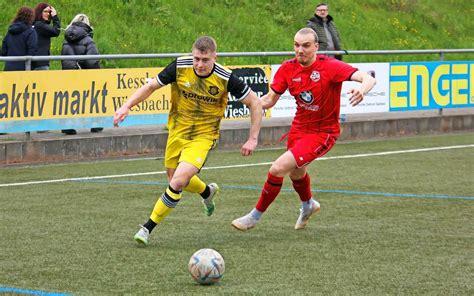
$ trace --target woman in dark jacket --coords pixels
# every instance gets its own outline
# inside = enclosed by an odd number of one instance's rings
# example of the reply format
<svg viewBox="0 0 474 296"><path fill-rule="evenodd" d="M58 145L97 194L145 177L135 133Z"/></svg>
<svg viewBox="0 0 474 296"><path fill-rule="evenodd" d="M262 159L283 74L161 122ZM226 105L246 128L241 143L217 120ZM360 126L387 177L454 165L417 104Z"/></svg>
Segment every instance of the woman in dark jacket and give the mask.
<svg viewBox="0 0 474 296"><path fill-rule="evenodd" d="M99 53L95 43L93 40L93 29L90 25L89 18L84 14L78 14L73 19L70 25L66 28L65 37L65 42L63 43L61 55L98 55ZM100 67L99 60L83 60L78 61L64 60L62 63L62 70L73 69L99 69Z"/></svg>
<svg viewBox="0 0 474 296"><path fill-rule="evenodd" d="M34 19L34 10L25 6L20 8L8 29L8 31L2 43L2 47L1 56L24 56L29 55L31 56L35 54L37 46L37 36L36 31L31 27ZM4 70L7 71L20 71L25 70L25 62L21 61L19 62L6 62Z"/></svg>
<svg viewBox="0 0 474 296"><path fill-rule="evenodd" d="M38 4L35 9L35 16L34 29L36 30L38 37L38 48L36 54L38 56L50 56L51 38L59 36L61 27L60 20L54 7L51 6L47 3L43 3ZM34 70L49 70L49 61L37 61L32 64Z"/></svg>
<svg viewBox="0 0 474 296"><path fill-rule="evenodd" d="M94 41L93 40L93 29L90 25L89 18L84 14L78 14L73 19L70 24L66 29L65 34L65 42L63 43L61 55L98 55L99 53ZM83 69L99 69L100 65L99 60L62 60L62 70ZM62 132L69 135L73 135L77 133L74 129L68 129L66 130L62 130ZM103 128L92 128L90 132L99 132L103 130Z"/></svg>

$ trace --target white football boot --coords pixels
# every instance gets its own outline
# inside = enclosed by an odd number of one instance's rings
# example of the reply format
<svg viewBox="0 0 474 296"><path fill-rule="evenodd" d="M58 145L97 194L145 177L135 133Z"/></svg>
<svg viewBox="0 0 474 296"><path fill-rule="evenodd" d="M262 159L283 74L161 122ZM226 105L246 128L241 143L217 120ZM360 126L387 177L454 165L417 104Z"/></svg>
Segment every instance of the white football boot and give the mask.
<svg viewBox="0 0 474 296"><path fill-rule="evenodd" d="M312 204L309 210L305 211L304 211L302 207L300 209L300 213L294 228L296 229L296 230L305 228L309 221L310 217L314 214L318 213L320 210L320 204L312 198Z"/></svg>
<svg viewBox="0 0 474 296"><path fill-rule="evenodd" d="M232 221L232 226L237 229L243 231L245 231L255 227L255 226L258 221L258 220L253 217L251 213L236 219Z"/></svg>
<svg viewBox="0 0 474 296"><path fill-rule="evenodd" d="M149 230L142 225L138 225L140 226L140 228L136 234L135 233L134 239L136 242L142 245L148 245L149 241L149 237L150 235Z"/></svg>
<svg viewBox="0 0 474 296"><path fill-rule="evenodd" d="M220 189L216 183L211 183L209 184L208 185L210 190L210 194L208 198L202 200L202 201L204 205L204 210L207 216L211 216L213 213L215 209L215 204L214 199L219 191L220 191Z"/></svg>

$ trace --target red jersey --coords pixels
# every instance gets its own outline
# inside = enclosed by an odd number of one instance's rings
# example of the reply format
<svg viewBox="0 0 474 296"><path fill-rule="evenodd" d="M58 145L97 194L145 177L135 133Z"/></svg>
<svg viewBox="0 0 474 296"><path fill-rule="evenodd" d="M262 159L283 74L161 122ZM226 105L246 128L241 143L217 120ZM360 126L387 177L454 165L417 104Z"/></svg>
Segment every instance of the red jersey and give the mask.
<svg viewBox="0 0 474 296"><path fill-rule="evenodd" d="M358 70L358 69L338 60L322 55L317 55L316 59L312 65L308 67L302 67L296 58L284 62L278 70L275 75L271 85L272 90L278 94L283 94L288 88L291 95L295 98L297 106L296 114L291 127L290 132L315 133L322 132L337 135L340 133L339 121L340 103L340 96L343 81L350 80L352 74Z"/></svg>

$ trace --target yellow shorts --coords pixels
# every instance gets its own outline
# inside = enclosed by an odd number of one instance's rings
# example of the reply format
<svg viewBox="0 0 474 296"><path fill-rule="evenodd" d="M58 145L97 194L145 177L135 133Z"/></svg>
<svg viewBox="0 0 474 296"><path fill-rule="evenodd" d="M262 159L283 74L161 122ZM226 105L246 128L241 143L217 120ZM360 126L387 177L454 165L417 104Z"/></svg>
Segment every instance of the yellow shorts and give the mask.
<svg viewBox="0 0 474 296"><path fill-rule="evenodd" d="M193 165L200 170L203 166L206 160L208 153L212 149L216 146L216 140L202 139L187 140L172 136L169 136L165 152L165 168L176 168L180 162L185 162L189 163Z"/></svg>

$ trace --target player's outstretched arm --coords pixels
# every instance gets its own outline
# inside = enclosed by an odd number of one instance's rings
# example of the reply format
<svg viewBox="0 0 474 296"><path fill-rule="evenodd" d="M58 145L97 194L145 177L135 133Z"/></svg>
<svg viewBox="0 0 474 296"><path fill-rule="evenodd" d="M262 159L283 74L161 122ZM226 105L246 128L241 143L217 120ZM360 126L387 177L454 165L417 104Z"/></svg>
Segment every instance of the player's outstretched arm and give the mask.
<svg viewBox="0 0 474 296"><path fill-rule="evenodd" d="M280 97L281 95L276 93L270 88L269 92L265 95L260 98L260 100L263 109L268 109L274 106Z"/></svg>
<svg viewBox="0 0 474 296"><path fill-rule="evenodd" d="M352 89L347 93L352 95L349 99L350 105L354 106L358 105L364 99L364 95L366 94L375 86L376 82L375 78L374 78L367 73L362 71L357 71L352 75L351 79L352 81L356 81L361 83L360 87Z"/></svg>
<svg viewBox="0 0 474 296"><path fill-rule="evenodd" d="M152 79L141 87L134 93L131 96L115 113L113 122L115 127L118 127L119 123L123 122L124 119L128 116L129 112L132 107L148 98L153 92L161 87L161 86L156 79Z"/></svg>
<svg viewBox="0 0 474 296"><path fill-rule="evenodd" d="M260 101L257 96L253 91L249 91L251 92L241 101L250 109L251 127L250 125L249 137L248 139L241 148L241 155L246 156L251 155L256 148L258 143L258 136L260 131L262 116L262 107Z"/></svg>

